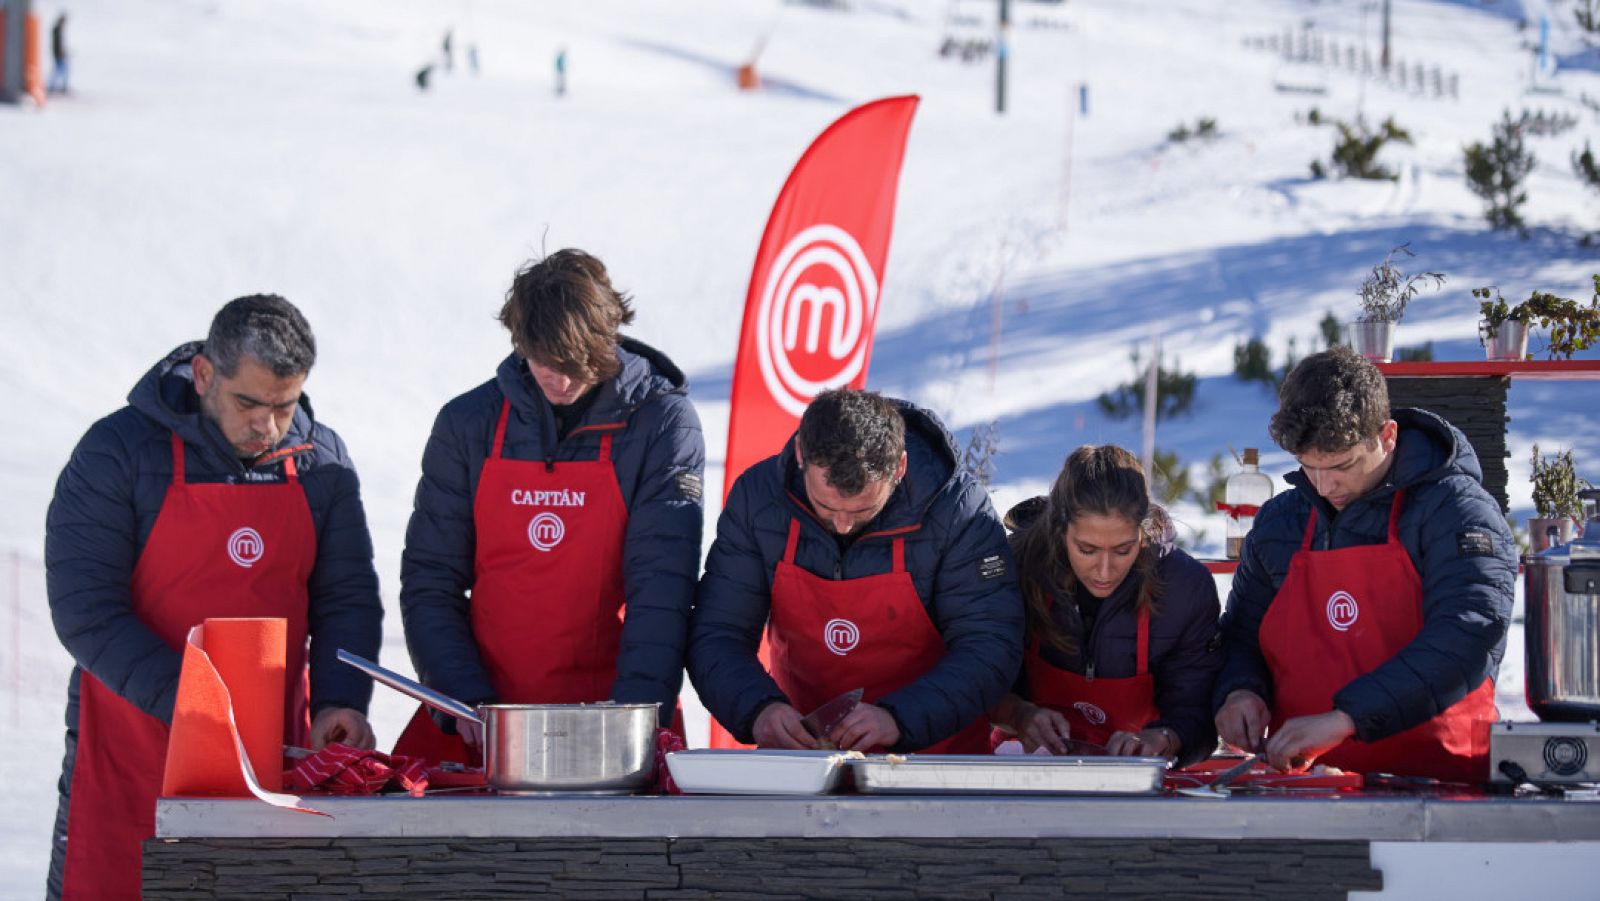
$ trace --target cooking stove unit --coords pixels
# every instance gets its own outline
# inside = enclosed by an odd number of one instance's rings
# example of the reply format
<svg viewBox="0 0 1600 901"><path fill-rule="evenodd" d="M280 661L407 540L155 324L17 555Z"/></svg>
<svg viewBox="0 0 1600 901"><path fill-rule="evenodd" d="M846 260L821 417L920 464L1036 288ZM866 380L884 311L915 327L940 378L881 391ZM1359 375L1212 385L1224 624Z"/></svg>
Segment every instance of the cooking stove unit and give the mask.
<svg viewBox="0 0 1600 901"><path fill-rule="evenodd" d="M1542 785L1600 783L1600 722L1576 723L1536 722L1499 722L1492 724L1490 734L1490 758L1491 782L1502 784L1527 781ZM1513 778L1507 775L1506 770L1516 773L1518 767L1526 778Z"/></svg>

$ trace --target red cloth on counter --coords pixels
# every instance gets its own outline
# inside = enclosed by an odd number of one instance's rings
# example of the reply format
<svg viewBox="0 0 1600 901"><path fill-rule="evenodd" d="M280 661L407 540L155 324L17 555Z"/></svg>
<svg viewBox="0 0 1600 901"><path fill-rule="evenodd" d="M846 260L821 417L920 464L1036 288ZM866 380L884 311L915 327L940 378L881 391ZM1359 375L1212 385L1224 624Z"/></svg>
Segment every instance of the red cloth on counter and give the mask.
<svg viewBox="0 0 1600 901"><path fill-rule="evenodd" d="M655 748L657 769L654 794L678 794L682 793L673 780L665 758L668 753L687 749L682 736L669 729L657 729L655 740Z"/></svg>
<svg viewBox="0 0 1600 901"><path fill-rule="evenodd" d="M374 750L360 750L341 743L330 743L319 751L301 760L284 774L285 789L298 792L317 790L339 795L359 795L376 794L392 784L414 795L421 795L429 783L429 774L426 762L419 758L385 754Z"/></svg>

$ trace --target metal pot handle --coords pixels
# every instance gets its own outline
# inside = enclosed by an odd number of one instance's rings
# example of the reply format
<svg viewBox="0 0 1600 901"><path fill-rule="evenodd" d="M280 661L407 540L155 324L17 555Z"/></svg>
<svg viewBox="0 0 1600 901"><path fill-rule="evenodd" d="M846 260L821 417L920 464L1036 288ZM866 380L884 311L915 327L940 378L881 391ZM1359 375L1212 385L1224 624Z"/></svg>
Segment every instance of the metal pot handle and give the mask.
<svg viewBox="0 0 1600 901"><path fill-rule="evenodd" d="M340 648L337 652L337 659L370 675L373 679L414 698L424 704L452 716L482 725L485 721L473 707L414 681L364 658Z"/></svg>

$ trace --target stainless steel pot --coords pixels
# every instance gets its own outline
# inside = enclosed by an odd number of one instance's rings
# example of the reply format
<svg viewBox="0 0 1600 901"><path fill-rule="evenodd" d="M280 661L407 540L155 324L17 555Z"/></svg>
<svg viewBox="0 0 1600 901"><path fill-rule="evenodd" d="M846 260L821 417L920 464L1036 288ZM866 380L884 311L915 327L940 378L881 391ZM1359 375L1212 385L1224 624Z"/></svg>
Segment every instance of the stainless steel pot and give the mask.
<svg viewBox="0 0 1600 901"><path fill-rule="evenodd" d="M1592 507L1582 536L1565 545L1559 545L1525 557L1525 630L1526 694L1528 705L1541 720L1555 722L1587 721L1600 718L1600 519L1594 515L1593 503L1600 500L1600 491L1593 489L1580 493Z"/></svg>
<svg viewBox="0 0 1600 901"><path fill-rule="evenodd" d="M376 680L452 716L483 724L485 770L488 783L499 791L509 793L553 792L630 793L652 785L657 761L653 746L659 713L655 704L485 704L474 708L347 651L338 650L338 659L371 675Z"/></svg>

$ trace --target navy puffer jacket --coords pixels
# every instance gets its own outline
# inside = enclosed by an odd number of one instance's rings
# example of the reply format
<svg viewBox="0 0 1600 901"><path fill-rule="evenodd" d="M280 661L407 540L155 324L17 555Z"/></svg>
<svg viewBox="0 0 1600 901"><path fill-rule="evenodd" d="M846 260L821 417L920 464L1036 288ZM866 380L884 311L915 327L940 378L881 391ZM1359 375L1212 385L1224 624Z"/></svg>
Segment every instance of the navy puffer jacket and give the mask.
<svg viewBox="0 0 1600 901"><path fill-rule="evenodd" d="M846 550L804 504L803 479L794 461L793 436L781 452L751 467L737 479L721 515L700 588L691 631L689 671L697 692L711 713L740 741L751 742L755 717L769 702L788 700L757 659L757 648L768 618L774 568L783 555L791 519L802 524L794 563L814 575L850 580L892 571L892 540L904 538L906 567L932 622L947 645L947 655L927 674L876 702L894 716L902 735L896 750L918 750L955 734L993 706L1010 687L1022 660L1023 611L1005 533L981 485L956 466L957 453L947 432L929 411L897 401L906 422L908 472L878 516Z"/></svg>
<svg viewBox="0 0 1600 901"><path fill-rule="evenodd" d="M181 345L153 368L129 392L129 405L94 424L80 441L59 478L47 515L45 551L49 602L57 634L76 662L69 692L76 699L79 670L86 670L143 712L169 723L181 665L181 650L167 646L130 610L132 574L160 510L173 474L170 436L175 431L185 443L186 479L192 483L283 481L282 459L248 470L214 423L201 413L189 364L204 342ZM312 710L336 705L366 711L372 680L335 659L339 647L375 659L380 646L382 609L370 537L355 470L343 442L330 428L314 420L309 399L303 394L281 448L309 444L311 448L294 456L315 529L317 556L308 584Z"/></svg>
<svg viewBox="0 0 1600 901"><path fill-rule="evenodd" d="M500 363L495 378L448 402L438 414L424 454L402 561L401 605L408 645L414 665L425 683L473 705L497 700L472 632L469 593L474 580L475 538L473 506L482 466L489 455L503 401L511 401L502 453L515 460L596 460L601 432L584 426L625 423L620 430L612 429L612 460L627 513L623 566L626 609L611 699L621 702L667 704L667 717L681 687L687 624L699 565L703 519L701 488L704 464L704 438L681 372L664 355L640 342L624 338L618 348L621 373L601 385L594 401L565 440L559 440L555 414L520 356L512 354ZM452 719L435 717L443 729L453 731Z"/></svg>
<svg viewBox="0 0 1600 901"><path fill-rule="evenodd" d="M1149 627L1149 671L1154 679L1155 705L1160 715L1144 727L1170 727L1180 739L1179 767L1207 758L1216 749L1216 733L1211 705L1214 683L1223 663L1218 630L1219 604L1215 580L1205 566L1175 545L1162 545L1155 575L1161 586ZM1123 679L1137 675L1137 599L1144 580L1136 566L1102 603L1091 630L1085 635L1083 618L1071 594L1059 594L1051 610L1056 626L1073 641L1078 653L1068 653L1043 642L1039 653L1048 664L1081 676L1092 666L1096 678ZM1012 537L1015 543L1044 510L1044 497L1020 503L1007 514L1006 521L1018 530ZM1025 668L1017 680L1016 690L1020 697L1032 699Z"/></svg>
<svg viewBox="0 0 1600 901"><path fill-rule="evenodd" d="M1312 550L1324 550L1384 543L1394 491L1405 490L1398 535L1421 578L1423 629L1404 649L1374 670L1349 682L1336 692L1333 705L1353 717L1359 741L1383 739L1431 719L1496 674L1503 653L1512 610L1517 564L1517 548L1498 504L1483 487L1477 456L1461 433L1438 416L1421 410L1401 409L1393 412L1400 429L1390 471L1376 488L1338 512L1317 494L1301 469L1285 477L1293 488L1264 504L1244 543L1223 620L1226 662L1213 699L1217 707L1235 689L1250 689L1271 704L1273 685L1258 643L1260 624L1287 573L1291 557L1299 549L1312 508L1318 512Z"/></svg>

